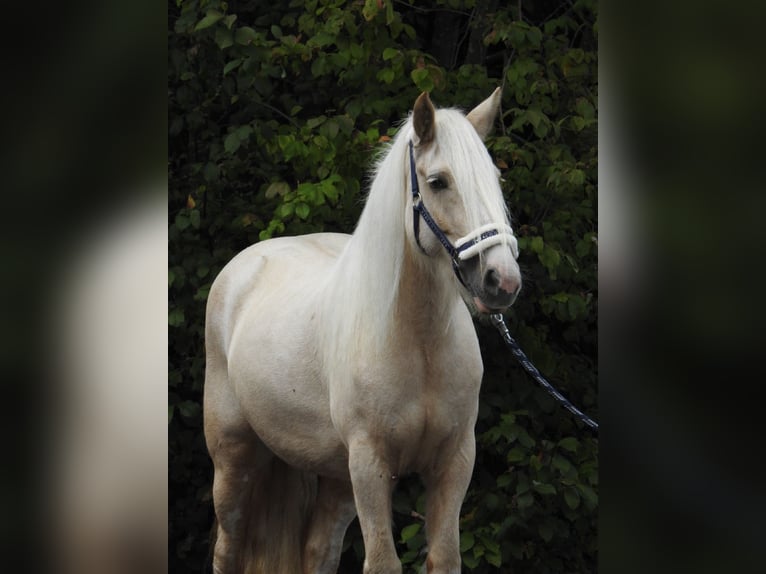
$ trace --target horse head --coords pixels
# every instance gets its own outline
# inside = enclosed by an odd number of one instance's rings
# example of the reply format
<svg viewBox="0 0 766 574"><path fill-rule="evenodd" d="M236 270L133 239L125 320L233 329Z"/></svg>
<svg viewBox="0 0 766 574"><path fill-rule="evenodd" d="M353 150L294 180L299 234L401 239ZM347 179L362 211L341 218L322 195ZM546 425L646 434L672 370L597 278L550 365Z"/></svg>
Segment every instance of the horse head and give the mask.
<svg viewBox="0 0 766 574"><path fill-rule="evenodd" d="M408 203L407 238L415 250L430 258L444 258L445 253L450 258L464 298L471 309L485 314L500 312L513 303L521 288L521 274L517 263L518 247L509 224L509 217L499 182L499 174L483 142L491 130L500 105L500 88L465 116L457 110L446 109L436 110L425 92L416 101L412 115L412 133L410 145L410 182L411 196Z"/></svg>

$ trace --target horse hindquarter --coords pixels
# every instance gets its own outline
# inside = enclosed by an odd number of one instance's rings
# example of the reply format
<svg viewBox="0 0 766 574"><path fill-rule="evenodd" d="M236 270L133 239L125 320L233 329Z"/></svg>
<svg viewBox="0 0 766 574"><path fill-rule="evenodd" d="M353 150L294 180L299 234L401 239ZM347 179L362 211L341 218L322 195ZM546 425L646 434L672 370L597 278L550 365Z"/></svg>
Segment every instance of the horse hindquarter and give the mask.
<svg viewBox="0 0 766 574"><path fill-rule="evenodd" d="M287 332L287 326L298 327L302 322L285 321L285 314L290 307L301 317L308 311L296 308L291 298L295 288L283 282L285 277L297 278L298 272L286 272L280 267L292 259L271 251L291 251L287 242L265 242L240 254L222 271L211 289L208 302L206 332L206 373L204 407L205 437L214 466L214 503L218 524L214 555L214 570L217 574L296 573L303 571L303 541L317 494L317 475L310 469L318 460L302 460L301 453L321 453L328 448L313 448L309 440L299 445L299 438L316 436L304 429L313 424L313 433L329 423L328 407L321 408L328 400L317 380L316 368L306 356L305 341L311 338L307 333ZM311 562L333 561L335 557L323 555L319 558L308 556ZM339 519L349 522L348 512L344 510ZM323 507L329 507L328 495L323 495ZM305 251L307 247L298 245L293 251Z"/></svg>

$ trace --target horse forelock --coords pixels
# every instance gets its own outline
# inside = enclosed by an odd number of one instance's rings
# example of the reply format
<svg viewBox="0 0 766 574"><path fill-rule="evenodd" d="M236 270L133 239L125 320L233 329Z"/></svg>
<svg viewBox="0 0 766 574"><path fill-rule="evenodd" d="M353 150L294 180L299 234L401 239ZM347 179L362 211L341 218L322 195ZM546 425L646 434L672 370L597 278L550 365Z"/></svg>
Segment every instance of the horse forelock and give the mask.
<svg viewBox="0 0 766 574"><path fill-rule="evenodd" d="M461 112L453 109L442 109L437 112L436 121L436 140L441 158L450 168L460 195L465 215L465 224L467 229L476 229L488 223L502 224L510 221L510 215L499 185L498 170L479 135Z"/></svg>

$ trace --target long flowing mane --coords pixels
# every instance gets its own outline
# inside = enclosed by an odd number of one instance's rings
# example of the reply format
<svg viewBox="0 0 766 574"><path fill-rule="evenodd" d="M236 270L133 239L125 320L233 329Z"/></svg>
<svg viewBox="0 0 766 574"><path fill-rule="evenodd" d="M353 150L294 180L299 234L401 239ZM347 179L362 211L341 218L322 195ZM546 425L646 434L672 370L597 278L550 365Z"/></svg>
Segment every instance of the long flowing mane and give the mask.
<svg viewBox="0 0 766 574"><path fill-rule="evenodd" d="M325 328L320 332L320 348L330 355L334 364L349 365L342 357L351 358L361 352L374 357L389 333L399 291L405 248L405 216L409 177L408 146L414 132L410 117L404 123L390 145L382 154L373 171L373 177L365 206L352 237L327 280L326 289L333 291L324 298L325 303L321 313ZM437 142L449 142L439 150L453 170L458 188L471 192L461 196L467 224L473 229L488 221L508 221L508 211L498 187L497 171L479 136L460 111L452 109L441 109L436 114Z"/></svg>
<svg viewBox="0 0 766 574"><path fill-rule="evenodd" d="M373 170L373 175L365 206L352 236L327 281L325 288L334 291L327 296L321 313L325 326L320 332L320 347L330 356L338 358L352 354L362 346L368 350L377 349L387 334L397 296L405 245L406 161L407 146L413 132L411 120L407 119L388 147L383 150ZM334 360L334 364L347 364L348 361Z"/></svg>

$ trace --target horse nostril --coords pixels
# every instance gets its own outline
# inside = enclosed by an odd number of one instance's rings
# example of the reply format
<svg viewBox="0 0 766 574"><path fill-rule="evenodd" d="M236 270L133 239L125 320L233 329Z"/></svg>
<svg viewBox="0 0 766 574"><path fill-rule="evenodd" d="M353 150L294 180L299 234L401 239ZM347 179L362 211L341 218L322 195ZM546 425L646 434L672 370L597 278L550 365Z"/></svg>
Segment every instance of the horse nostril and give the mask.
<svg viewBox="0 0 766 574"><path fill-rule="evenodd" d="M499 273L494 269L490 269L485 273L484 280L484 289L492 293L497 293L499 287L501 283L501 277Z"/></svg>

